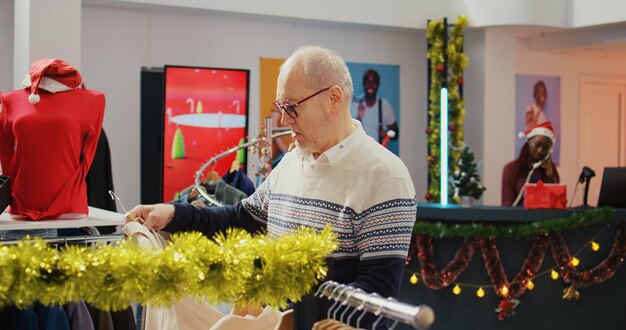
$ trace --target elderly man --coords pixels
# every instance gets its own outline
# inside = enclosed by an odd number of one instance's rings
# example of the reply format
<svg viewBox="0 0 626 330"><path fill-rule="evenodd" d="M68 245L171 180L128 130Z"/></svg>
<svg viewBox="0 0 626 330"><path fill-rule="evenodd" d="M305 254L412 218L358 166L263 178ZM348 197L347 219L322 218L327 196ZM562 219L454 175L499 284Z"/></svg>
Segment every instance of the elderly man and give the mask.
<svg viewBox="0 0 626 330"><path fill-rule="evenodd" d="M328 258L328 279L340 282L388 297L397 297L416 213L415 191L407 169L401 160L365 134L359 122L351 118L350 109L353 87L348 69L342 58L333 51L318 47L303 47L296 50L281 67L277 85L277 100L273 103L281 113L281 121L290 127L297 147L286 155L255 193L235 206L204 208L181 204L139 205L129 213L144 218L146 226L171 232L197 230L209 236L230 226L242 227L251 232L256 232L266 227L269 236L279 236L293 231L302 226L312 227L321 230L329 222L339 236L339 249ZM327 300L308 296L295 306L295 329L310 329L315 321L325 318L328 307Z"/></svg>

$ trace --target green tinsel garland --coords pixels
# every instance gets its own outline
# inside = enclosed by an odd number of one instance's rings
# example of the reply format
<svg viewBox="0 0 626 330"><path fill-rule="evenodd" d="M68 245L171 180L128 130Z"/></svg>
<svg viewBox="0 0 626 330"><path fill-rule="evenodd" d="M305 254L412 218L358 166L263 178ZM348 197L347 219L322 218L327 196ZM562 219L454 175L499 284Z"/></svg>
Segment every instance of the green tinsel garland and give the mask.
<svg viewBox="0 0 626 330"><path fill-rule="evenodd" d="M100 245L95 247L67 246L58 251L39 238L23 240L16 245L0 247L0 308L7 306L27 307L38 301L45 305L63 304L81 299L103 310L118 310L126 308L133 302L158 306L164 306L180 300L184 296L192 296L213 303L232 302L236 305L260 304L284 308L288 299L295 302L310 291L315 284L326 276L325 258L337 248L336 235L328 225L324 230L318 233L312 229L300 229L293 234L271 239L263 235L253 236L240 229L231 230L210 240L199 233L186 233L174 235L167 247L161 250L144 250L130 240L125 240L116 245Z"/></svg>
<svg viewBox="0 0 626 330"><path fill-rule="evenodd" d="M494 225L479 223L450 225L439 222L435 223L417 222L413 229L413 235L427 235L438 238L451 237L457 237L470 238L474 237L483 238L513 238L532 237L537 235L576 229L591 225L604 224L609 223L611 217L614 213L614 209L610 208L602 207L583 212L577 212L567 217L520 224L498 225Z"/></svg>
<svg viewBox="0 0 626 330"><path fill-rule="evenodd" d="M429 125L427 129L429 148L429 154L427 158L430 185L425 199L430 202L436 202L440 200L439 192L440 153L439 146L441 133L450 131L449 140L449 173L456 171L458 162L463 146L463 128L465 112L464 103L459 91L460 87L463 83L463 71L468 65L468 58L463 52L463 38L464 28L467 24L467 18L460 15L451 30L447 46L443 44L443 36L448 32L441 19L429 21L426 33L430 48L427 53L431 68L431 82L429 94ZM447 79L449 110L449 127L441 128L439 120L440 110L440 92L442 85L442 76ZM444 56L444 46L448 61L448 72L443 72ZM459 203L458 199L453 202Z"/></svg>

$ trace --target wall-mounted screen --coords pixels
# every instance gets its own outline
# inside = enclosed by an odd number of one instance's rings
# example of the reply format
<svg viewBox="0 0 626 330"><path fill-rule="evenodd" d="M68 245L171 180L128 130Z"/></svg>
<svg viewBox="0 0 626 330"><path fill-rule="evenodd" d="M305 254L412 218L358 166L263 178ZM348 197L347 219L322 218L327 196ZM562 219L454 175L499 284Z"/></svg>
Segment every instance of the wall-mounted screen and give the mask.
<svg viewBox="0 0 626 330"><path fill-rule="evenodd" d="M247 137L249 88L249 70L172 66L165 66L163 146L163 185L162 200L166 202L176 198L182 190L193 184L195 172L211 157L231 147L238 145L241 139ZM231 167L237 154L233 154L219 161L213 170L220 174L226 173Z"/></svg>

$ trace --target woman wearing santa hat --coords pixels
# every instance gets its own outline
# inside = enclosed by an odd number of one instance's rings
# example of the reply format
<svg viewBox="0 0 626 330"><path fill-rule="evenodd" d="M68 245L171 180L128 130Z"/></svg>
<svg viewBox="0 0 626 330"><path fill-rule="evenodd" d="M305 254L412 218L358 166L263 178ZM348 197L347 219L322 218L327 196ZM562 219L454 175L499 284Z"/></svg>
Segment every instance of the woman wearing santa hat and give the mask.
<svg viewBox="0 0 626 330"><path fill-rule="evenodd" d="M560 179L558 172L551 158L553 147L556 141L556 135L551 123L549 121L531 126L523 133L519 135L526 138L526 142L523 146L518 157L506 165L503 170L502 177L501 206L515 206L522 205L523 201L523 190L525 183L534 183L540 180L545 183L559 183Z"/></svg>

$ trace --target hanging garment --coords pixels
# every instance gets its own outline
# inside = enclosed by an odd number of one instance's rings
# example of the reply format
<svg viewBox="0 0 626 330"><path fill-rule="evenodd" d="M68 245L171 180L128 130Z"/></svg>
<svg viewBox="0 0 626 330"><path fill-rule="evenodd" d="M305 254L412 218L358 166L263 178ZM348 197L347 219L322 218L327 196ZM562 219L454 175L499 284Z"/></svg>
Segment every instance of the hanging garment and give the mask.
<svg viewBox="0 0 626 330"><path fill-rule="evenodd" d="M135 320L135 316L131 307L127 308L128 309L112 312L111 313L111 317L113 324L115 330L137 330L137 325Z"/></svg>
<svg viewBox="0 0 626 330"><path fill-rule="evenodd" d="M17 308L12 306L8 306L1 310L0 311L0 330L20 329L27 330L38 330L39 328L37 316L32 308L21 310Z"/></svg>
<svg viewBox="0 0 626 330"><path fill-rule="evenodd" d="M88 204L90 206L115 212L117 212L115 201L109 194L109 190L114 191L112 173L111 155L107 137L103 128L100 134L91 166L86 177L87 188Z"/></svg>
<svg viewBox="0 0 626 330"><path fill-rule="evenodd" d="M70 325L70 330L94 330L93 321L90 314L84 301L80 300L82 301L69 303L63 306L68 318Z"/></svg>
<svg viewBox="0 0 626 330"><path fill-rule="evenodd" d="M91 316L95 330L114 330L113 321L112 322L111 312L101 310L94 307L88 304L87 303L87 307Z"/></svg>
<svg viewBox="0 0 626 330"><path fill-rule="evenodd" d="M103 129L100 134L92 164L86 177L88 205L94 207L111 211L117 212L116 204L109 194L109 191L114 191L111 160L109 144L104 129ZM115 232L116 226L101 226L97 228L100 234L109 234Z"/></svg>
<svg viewBox="0 0 626 330"><path fill-rule="evenodd" d="M242 169L240 168L235 171L229 172L225 174L222 178L226 183L234 187L243 192L248 196L252 195L253 192L254 194L255 188L253 183Z"/></svg>
<svg viewBox="0 0 626 330"><path fill-rule="evenodd" d="M242 191L225 182L223 179L218 177L215 181L211 181L207 183L202 184L207 194L211 196L216 201L222 205L213 205L212 201L207 201L197 190L194 185L191 186L181 191L179 199L172 201L178 203L192 203L198 201L202 202L206 206L234 205L249 196Z"/></svg>
<svg viewBox="0 0 626 330"><path fill-rule="evenodd" d="M69 321L65 312L62 306L53 306L47 307L42 305L38 303L35 303L33 309L38 318L39 322L39 329L69 330L70 330Z"/></svg>
<svg viewBox="0 0 626 330"><path fill-rule="evenodd" d="M143 322L145 329L155 330L166 329L209 329L225 315L207 303L197 301L189 297L184 297L181 302L174 303L170 307L162 308L157 308L150 305L146 306L146 314L144 322ZM156 232L151 231L138 222L128 222L123 229L124 234L130 237L142 247L148 249L160 249L166 246L167 244L164 238Z"/></svg>
<svg viewBox="0 0 626 330"><path fill-rule="evenodd" d="M82 78L76 69L62 60L45 60L35 61L24 85L29 87L5 93L1 95L0 129L0 160L5 175L10 176L12 201L9 213L33 220L39 220L45 218L76 218L86 215L88 211L85 177L93 159L101 129L105 106L105 98L102 93L82 88Z"/></svg>
<svg viewBox="0 0 626 330"><path fill-rule="evenodd" d="M266 306L258 316L250 315L249 314L244 316L233 314L225 316L212 326L209 330L239 330L244 329L267 330L276 330L280 328L281 322L285 314L289 314L293 311L289 310L284 313Z"/></svg>

